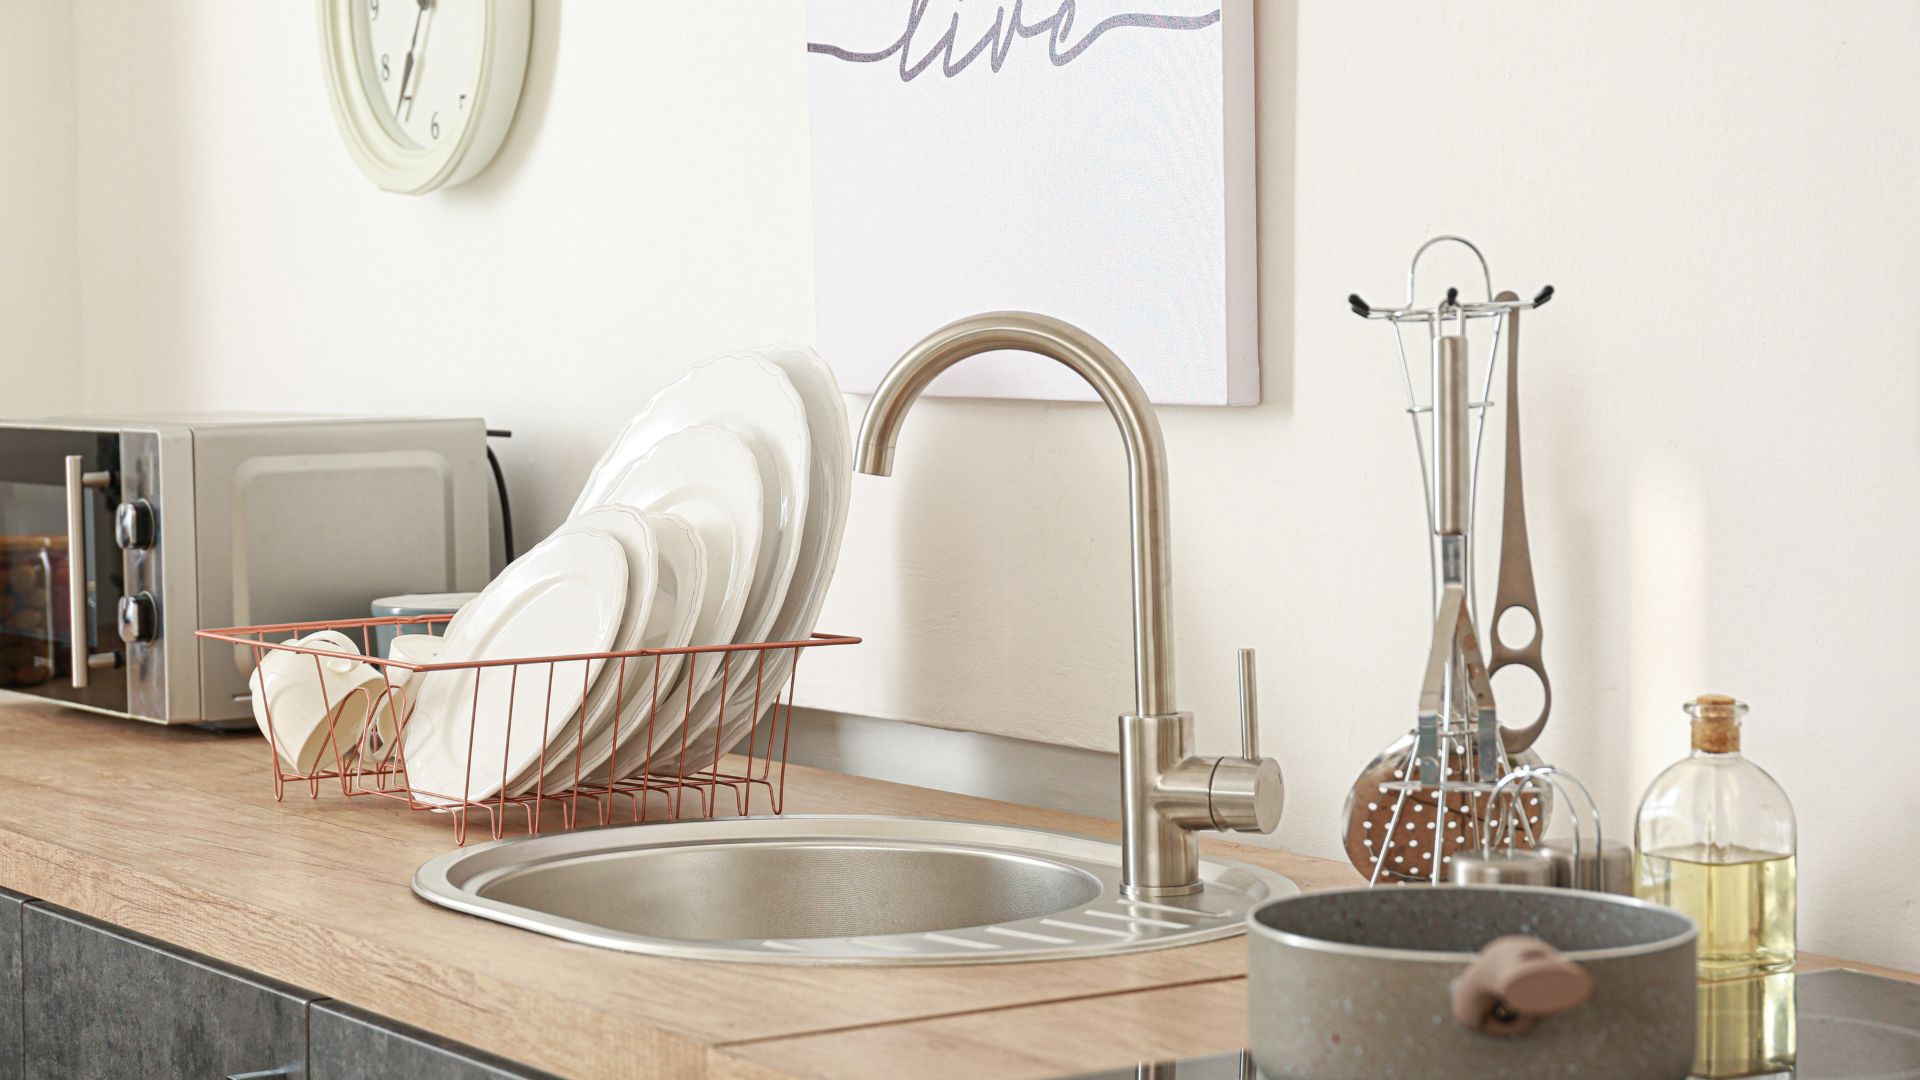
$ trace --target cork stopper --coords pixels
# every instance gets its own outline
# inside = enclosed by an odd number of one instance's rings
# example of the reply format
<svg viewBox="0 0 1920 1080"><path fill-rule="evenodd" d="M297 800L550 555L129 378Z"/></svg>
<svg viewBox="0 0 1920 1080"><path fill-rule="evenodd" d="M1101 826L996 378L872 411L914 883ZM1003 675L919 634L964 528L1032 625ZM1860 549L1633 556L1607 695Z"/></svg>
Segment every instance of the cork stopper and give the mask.
<svg viewBox="0 0 1920 1080"><path fill-rule="evenodd" d="M1695 750L1713 753L1733 753L1740 751L1740 719L1749 710L1747 706L1726 695L1702 694L1683 708L1692 718L1692 745Z"/></svg>

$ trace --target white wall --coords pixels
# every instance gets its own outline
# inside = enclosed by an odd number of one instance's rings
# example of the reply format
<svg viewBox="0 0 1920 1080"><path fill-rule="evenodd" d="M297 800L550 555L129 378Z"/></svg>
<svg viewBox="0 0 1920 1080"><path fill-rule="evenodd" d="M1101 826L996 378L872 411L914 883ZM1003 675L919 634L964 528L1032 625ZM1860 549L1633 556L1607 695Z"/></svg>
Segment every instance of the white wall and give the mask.
<svg viewBox="0 0 1920 1080"><path fill-rule="evenodd" d="M420 199L378 192L346 158L327 101L312 3L197 2L157 5L77 4L82 256L88 407L236 407L477 413L517 434L502 450L530 541L566 511L604 439L685 361L739 344L810 333L805 101L776 91L803 85L802 10L784 5L539 4L526 90L512 135L489 170L469 185Z"/></svg>
<svg viewBox="0 0 1920 1080"><path fill-rule="evenodd" d="M1747 747L1785 782L1801 810L1805 948L1920 968L1920 837L1905 705L1920 649L1920 573L1909 538L1920 523L1920 244L1920 69L1910 63L1920 10L1902 3L1312 4L1261 2L1259 24L1264 405L1163 413L1173 469L1181 695L1211 749L1234 746L1231 648L1262 650L1268 748L1284 758L1292 788L1281 844L1331 855L1344 785L1411 717L1428 604L1417 485L1387 332L1346 312L1344 295L1396 296L1411 248L1433 232L1462 231L1486 246L1501 287L1560 286L1560 299L1526 323L1530 519L1558 712L1541 750L1587 779L1619 829L1654 771L1686 747L1679 701L1710 688L1754 702ZM556 522L606 437L682 364L716 349L811 331L801 4L540 5L525 109L496 166L469 187L417 200L379 194L347 164L325 103L308 5L202 3L76 6L82 323L88 407L258 406L476 411L521 434L505 451L528 541ZM1110 423L1095 407L928 401L907 426L894 479L859 479L846 553L824 625L870 637L863 648L808 660L800 689L812 705L1110 748L1113 714L1129 705L1122 460Z"/></svg>
<svg viewBox="0 0 1920 1080"><path fill-rule="evenodd" d="M1172 468L1181 705L1198 713L1203 749L1234 747L1232 648L1260 648L1267 748L1281 755L1291 786L1279 844L1333 855L1344 788L1370 756L1410 723L1429 623L1421 501L1390 337L1346 310L1349 291L1397 303L1412 249L1439 231L1468 234L1487 249L1500 289L1557 284L1560 298L1524 323L1529 519L1557 713L1539 749L1589 782L1620 837L1647 782L1688 744L1679 702L1713 689L1752 701L1746 747L1783 781L1800 811L1804 947L1920 966L1920 796L1908 699L1920 656L1920 302L1904 284L1920 277L1920 70L1911 61L1920 8L1893 4L1302 4L1296 28L1282 4L1259 5L1263 406L1243 411L1163 410ZM1129 705L1123 459L1106 417L1093 408L927 403L906 427L893 479L859 481L854 526L826 622L870 636L861 653L813 664L811 690L851 710L1111 748L1114 713ZM1499 490L1498 428L1481 475ZM1499 502L1486 500L1481 525L1497 536Z"/></svg>
<svg viewBox="0 0 1920 1080"><path fill-rule="evenodd" d="M32 415L74 410L80 401L75 183L76 128L71 11L66 3L8 2L0 5L0 122L0 415Z"/></svg>

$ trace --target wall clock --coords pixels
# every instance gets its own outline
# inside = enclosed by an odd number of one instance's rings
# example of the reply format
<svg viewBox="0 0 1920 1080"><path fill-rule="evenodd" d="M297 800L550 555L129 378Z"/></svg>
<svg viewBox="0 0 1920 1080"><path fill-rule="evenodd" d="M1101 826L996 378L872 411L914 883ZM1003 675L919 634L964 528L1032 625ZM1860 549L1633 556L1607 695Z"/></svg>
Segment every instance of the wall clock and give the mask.
<svg viewBox="0 0 1920 1080"><path fill-rule="evenodd" d="M520 96L531 40L532 0L317 0L330 101L351 158L383 190L419 194L470 180L488 164L507 134Z"/></svg>

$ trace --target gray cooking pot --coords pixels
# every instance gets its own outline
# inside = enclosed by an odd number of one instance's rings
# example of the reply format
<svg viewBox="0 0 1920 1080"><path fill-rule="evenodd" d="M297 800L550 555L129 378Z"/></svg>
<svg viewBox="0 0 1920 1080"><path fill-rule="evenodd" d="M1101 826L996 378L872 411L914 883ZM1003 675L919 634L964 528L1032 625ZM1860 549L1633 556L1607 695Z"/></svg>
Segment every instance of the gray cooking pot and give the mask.
<svg viewBox="0 0 1920 1080"><path fill-rule="evenodd" d="M1308 893L1267 902L1249 915L1249 1018L1254 1059L1266 1077L1322 1080L1465 1077L1483 1080L1563 1078L1677 1080L1686 1076L1694 1058L1696 923L1675 911L1630 898L1556 888L1505 886L1409 886Z"/></svg>

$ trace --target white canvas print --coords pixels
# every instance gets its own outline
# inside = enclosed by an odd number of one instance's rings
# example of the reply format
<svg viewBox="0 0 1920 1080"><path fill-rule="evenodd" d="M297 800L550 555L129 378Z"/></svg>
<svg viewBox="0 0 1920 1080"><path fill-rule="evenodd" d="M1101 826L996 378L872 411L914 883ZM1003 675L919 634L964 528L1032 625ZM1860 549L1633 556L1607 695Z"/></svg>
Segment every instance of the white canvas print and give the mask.
<svg viewBox="0 0 1920 1080"><path fill-rule="evenodd" d="M996 308L1038 311L1081 325L1127 361L1157 404L1240 405L1259 401L1255 275L1252 0L810 0L808 33L818 345L849 392L870 392L892 362L921 336L956 318ZM935 382L930 392L952 395L1083 400L1092 394L1073 374L1037 358L994 354L968 360Z"/></svg>

